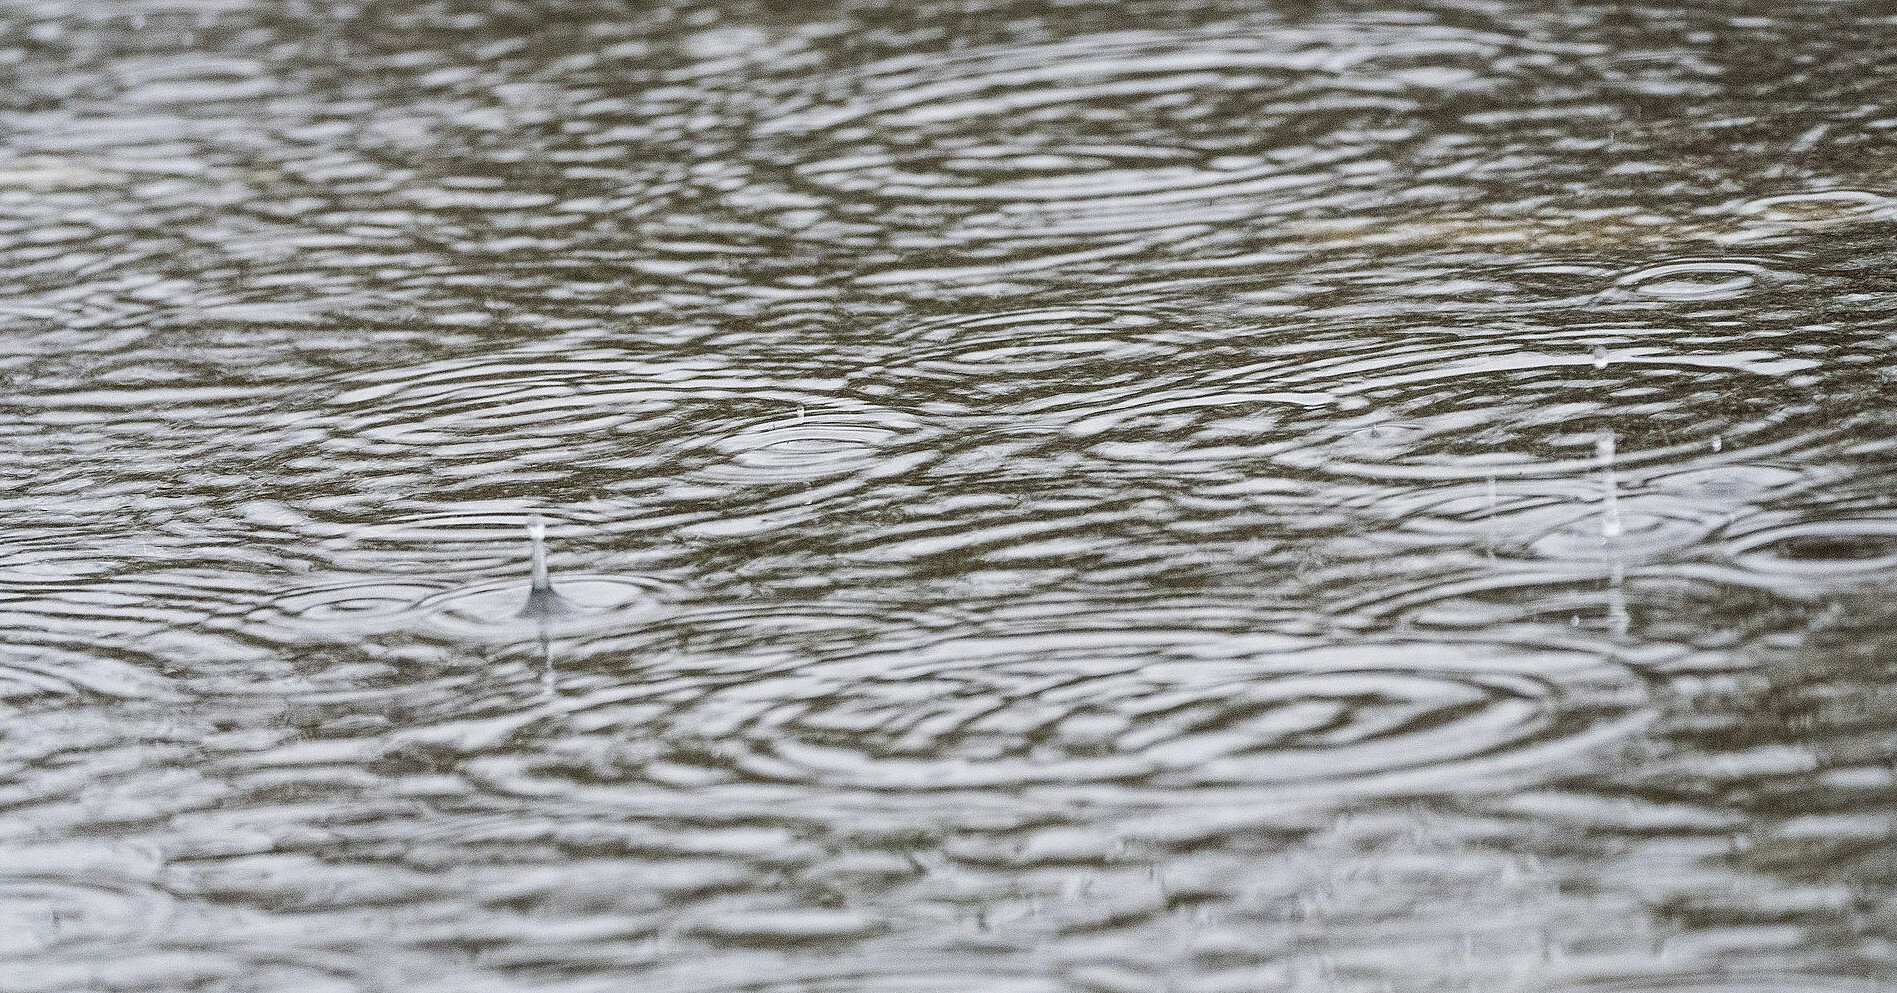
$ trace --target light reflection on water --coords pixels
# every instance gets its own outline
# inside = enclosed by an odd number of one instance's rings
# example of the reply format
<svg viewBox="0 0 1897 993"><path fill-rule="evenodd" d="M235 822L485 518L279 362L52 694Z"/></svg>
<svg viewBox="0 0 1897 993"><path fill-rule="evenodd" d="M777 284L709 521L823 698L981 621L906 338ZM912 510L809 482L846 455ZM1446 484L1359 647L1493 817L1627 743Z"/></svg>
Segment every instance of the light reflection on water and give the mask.
<svg viewBox="0 0 1897 993"><path fill-rule="evenodd" d="M1852 2L1772 9L962 2L883 10L812 5L94 5L54 1L0 10L0 430L7 538L0 560L0 950L6 990L1550 990L1625 993L1878 990L1895 973L1889 584L1897 577L1891 391L1889 20ZM544 517L562 614L521 617L529 592L524 524Z"/></svg>

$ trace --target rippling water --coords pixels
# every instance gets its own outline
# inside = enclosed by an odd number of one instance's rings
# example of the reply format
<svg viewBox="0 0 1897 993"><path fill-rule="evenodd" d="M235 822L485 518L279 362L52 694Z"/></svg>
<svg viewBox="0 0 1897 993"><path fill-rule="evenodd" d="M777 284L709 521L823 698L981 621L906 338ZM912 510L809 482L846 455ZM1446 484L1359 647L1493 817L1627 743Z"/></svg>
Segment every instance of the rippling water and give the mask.
<svg viewBox="0 0 1897 993"><path fill-rule="evenodd" d="M936 5L21 2L0 6L0 503L0 986L3 990L1462 991L1861 993L1897 983L1897 610L1897 431L1893 20L1868 2L1679 6L954 0ZM559 612L528 611L528 522L545 519Z"/></svg>

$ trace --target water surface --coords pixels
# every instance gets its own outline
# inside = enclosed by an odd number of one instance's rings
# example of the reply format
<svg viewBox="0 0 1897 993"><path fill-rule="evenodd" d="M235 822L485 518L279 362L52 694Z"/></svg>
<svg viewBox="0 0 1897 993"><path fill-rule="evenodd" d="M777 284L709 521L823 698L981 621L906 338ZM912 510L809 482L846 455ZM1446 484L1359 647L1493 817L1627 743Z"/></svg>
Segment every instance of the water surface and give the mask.
<svg viewBox="0 0 1897 993"><path fill-rule="evenodd" d="M1564 993L1860 993L1897 976L1891 583L1897 580L1891 65L1897 26L1878 6L1138 3L340 5L44 1L0 5L0 504L0 953L6 990L1557 991ZM562 610L529 610L528 523L541 519Z"/></svg>

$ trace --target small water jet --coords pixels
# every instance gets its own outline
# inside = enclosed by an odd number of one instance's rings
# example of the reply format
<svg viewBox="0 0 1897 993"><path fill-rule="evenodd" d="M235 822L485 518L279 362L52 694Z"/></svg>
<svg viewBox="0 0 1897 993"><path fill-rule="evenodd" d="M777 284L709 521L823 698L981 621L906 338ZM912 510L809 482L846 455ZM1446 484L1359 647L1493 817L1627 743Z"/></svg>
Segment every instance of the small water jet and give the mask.
<svg viewBox="0 0 1897 993"><path fill-rule="evenodd" d="M526 618L545 620L572 613L575 608L553 588L549 577L546 558L545 525L541 517L535 514L526 525L531 545L531 569L530 588L526 602L516 616Z"/></svg>

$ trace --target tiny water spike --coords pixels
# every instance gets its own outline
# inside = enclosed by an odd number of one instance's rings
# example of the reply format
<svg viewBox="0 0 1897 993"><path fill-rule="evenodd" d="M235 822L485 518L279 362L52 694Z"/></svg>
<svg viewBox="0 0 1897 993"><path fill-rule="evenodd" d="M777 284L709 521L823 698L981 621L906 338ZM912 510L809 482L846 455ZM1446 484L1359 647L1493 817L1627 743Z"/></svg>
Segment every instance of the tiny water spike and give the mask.
<svg viewBox="0 0 1897 993"><path fill-rule="evenodd" d="M1602 535L1604 539L1611 540L1619 538L1623 532L1617 501L1617 479L1615 467L1615 435L1611 429L1602 429L1597 437L1597 455L1602 464Z"/></svg>
<svg viewBox="0 0 1897 993"><path fill-rule="evenodd" d="M569 613L574 609L552 586L547 569L544 520L537 514L531 517L527 525L531 548L531 569L530 588L526 602L517 616L544 619Z"/></svg>
<svg viewBox="0 0 1897 993"><path fill-rule="evenodd" d="M1609 353L1607 347L1603 344L1596 344L1592 350L1592 362L1595 369L1600 370L1605 369L1609 362Z"/></svg>

